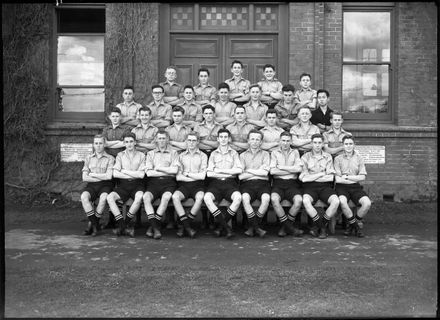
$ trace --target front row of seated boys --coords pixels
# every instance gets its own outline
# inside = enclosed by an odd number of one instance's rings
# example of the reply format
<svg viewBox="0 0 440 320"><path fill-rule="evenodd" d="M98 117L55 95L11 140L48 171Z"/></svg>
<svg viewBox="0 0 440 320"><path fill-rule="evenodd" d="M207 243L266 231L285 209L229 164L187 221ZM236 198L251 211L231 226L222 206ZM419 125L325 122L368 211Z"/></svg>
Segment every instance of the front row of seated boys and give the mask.
<svg viewBox="0 0 440 320"><path fill-rule="evenodd" d="M218 147L208 155L199 149L200 137L198 132L190 131L185 136L186 149L179 153L171 147L168 130L159 129L155 134L154 140L155 148L145 154L137 149L135 132L125 132L123 138L125 149L116 155L116 159L103 150L107 139L102 135L95 135L93 142L94 152L86 157L83 169L83 181L88 183L81 196L84 211L90 221L84 234L95 236L99 233L99 221L107 202L116 222L115 234L134 237L134 218L143 203L149 223L146 236L156 239L162 238L160 223L171 199L180 222L177 233L180 238L186 234L193 239L196 234L192 223L204 202L218 226L213 232L218 236L226 235L228 239L234 236L233 230L228 223L236 214L241 204L247 217L249 226L244 235L264 237L266 233L261 224L271 202L281 226L278 236L292 235L301 236L303 232L294 223L302 204L313 223L310 232L313 237L326 238L329 221L336 213L339 205L348 222L345 234L363 237L362 220L371 206L371 202L359 182L365 179L367 173L362 159L354 149L355 141L351 135L345 135L342 139L343 151L333 159L331 155L323 150L323 137L319 132L311 136L311 150L300 156L298 150L292 148L292 136L287 130L280 133L279 146L270 153L262 148L263 132L253 129L247 133L248 149L240 154L231 147L231 132L222 128L217 131ZM321 218L313 205L319 199L329 205ZM133 201L124 219L117 202L126 202L130 197ZM189 198L194 199L194 205L186 212L181 202ZM281 204L284 199L292 203L287 216ZM355 216L348 204L350 200L360 206ZM218 206L223 198L231 204L223 211ZM254 200L260 200L259 208L255 208L251 205ZM160 203L155 211L152 203L159 198ZM98 203L95 210L93 203L98 199Z"/></svg>

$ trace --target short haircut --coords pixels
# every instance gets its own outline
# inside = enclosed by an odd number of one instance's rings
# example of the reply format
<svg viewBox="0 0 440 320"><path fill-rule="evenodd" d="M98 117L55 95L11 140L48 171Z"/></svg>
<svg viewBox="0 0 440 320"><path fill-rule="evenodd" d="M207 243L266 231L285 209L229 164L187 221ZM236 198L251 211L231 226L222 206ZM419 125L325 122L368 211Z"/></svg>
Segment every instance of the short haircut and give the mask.
<svg viewBox="0 0 440 320"><path fill-rule="evenodd" d="M243 109L245 112L246 114L246 107L245 109L244 105L237 105L234 109L234 115L236 111L239 107L240 108Z"/></svg>
<svg viewBox="0 0 440 320"><path fill-rule="evenodd" d="M136 135L132 132L126 132L123 136L123 140L125 140L125 138L133 138L135 142L136 140Z"/></svg>
<svg viewBox="0 0 440 320"><path fill-rule="evenodd" d="M123 89L123 91L127 89L129 89L133 91L134 93L134 87L130 85L125 85Z"/></svg>
<svg viewBox="0 0 440 320"><path fill-rule="evenodd" d="M219 137L221 133L227 133L229 138L230 136L231 138L231 134L229 130L224 128L222 128L218 131L217 136L218 137Z"/></svg>
<svg viewBox="0 0 440 320"><path fill-rule="evenodd" d="M346 142L344 141L348 139L354 140L353 141L354 144L355 142L354 137L352 135L346 134L348 135L344 135L342 139L342 143Z"/></svg>
<svg viewBox="0 0 440 320"><path fill-rule="evenodd" d="M311 75L307 73L302 73L299 78L300 80L304 77L306 76L310 78L311 79L312 79Z"/></svg>
<svg viewBox="0 0 440 320"><path fill-rule="evenodd" d="M213 111L215 114L215 108L210 104L208 104L202 107L202 113L207 109L209 109Z"/></svg>
<svg viewBox="0 0 440 320"><path fill-rule="evenodd" d="M269 108L266 112L266 116L269 114L273 114L277 115L277 113L275 109L273 108Z"/></svg>
<svg viewBox="0 0 440 320"><path fill-rule="evenodd" d="M169 133L164 129L162 128L158 130L155 136L155 138L160 134L165 135L167 138L168 139L170 138Z"/></svg>
<svg viewBox="0 0 440 320"><path fill-rule="evenodd" d="M181 112L183 116L185 114L185 110L180 106L174 106L172 109L172 113L177 112Z"/></svg>
<svg viewBox="0 0 440 320"><path fill-rule="evenodd" d="M282 138L284 136L289 136L287 137L292 138L292 134L291 136L290 132L286 131L284 131L280 133L280 138Z"/></svg>
<svg viewBox="0 0 440 320"><path fill-rule="evenodd" d="M332 111L330 114L330 119L334 118L333 117L333 115L340 115L343 119L343 115L342 112L336 111Z"/></svg>
<svg viewBox="0 0 440 320"><path fill-rule="evenodd" d="M317 95L318 97L319 93L325 93L328 99L329 96L330 98L330 96L329 92L325 89L321 89L317 90Z"/></svg>
<svg viewBox="0 0 440 320"><path fill-rule="evenodd" d="M173 65L171 65L167 67L165 71L166 73L166 70L171 69L173 69L177 74L177 67Z"/></svg>
<svg viewBox="0 0 440 320"><path fill-rule="evenodd" d="M186 89L191 89L193 92L194 94L194 90L193 86L189 85L185 85L183 89L184 92Z"/></svg>
<svg viewBox="0 0 440 320"><path fill-rule="evenodd" d="M312 142L315 138L319 138L323 141L324 140L323 135L316 133L318 134L313 134L311 137Z"/></svg>
<svg viewBox="0 0 440 320"><path fill-rule="evenodd" d="M197 139L198 142L200 140L200 136L198 132L191 130L193 131L191 131L187 134L186 138L188 138L188 136L195 136Z"/></svg>
<svg viewBox="0 0 440 320"><path fill-rule="evenodd" d="M106 137L102 134L97 134L95 135L94 135L93 139L103 139L105 143L106 140Z"/></svg>
<svg viewBox="0 0 440 320"><path fill-rule="evenodd" d="M243 63L242 62L238 60L233 60L235 61L232 61L231 65L231 69L234 65L235 64L240 64L241 68L243 68Z"/></svg>
<svg viewBox="0 0 440 320"><path fill-rule="evenodd" d="M198 70L198 74L199 76L201 72L205 72L209 75L207 76L210 76L210 73L208 69L206 68L201 68Z"/></svg>
<svg viewBox="0 0 440 320"><path fill-rule="evenodd" d="M218 90L223 89L228 89L226 90L230 91L230 87L227 83L223 82L218 85Z"/></svg>
<svg viewBox="0 0 440 320"><path fill-rule="evenodd" d="M138 111L140 115L141 111L148 111L150 116L151 114L152 116L152 112L151 109L147 106L142 106Z"/></svg>
<svg viewBox="0 0 440 320"><path fill-rule="evenodd" d="M249 139L251 134L255 133L260 135L260 136L262 140L264 136L262 132L256 129L253 129L249 131L247 137L247 139Z"/></svg>
<svg viewBox="0 0 440 320"><path fill-rule="evenodd" d="M121 116L121 112L120 108L116 107L112 107L110 110L109 114L114 113L119 113Z"/></svg>
<svg viewBox="0 0 440 320"><path fill-rule="evenodd" d="M260 85L256 84L252 84L249 88L249 91L253 88L257 87L260 91L262 91Z"/></svg>
<svg viewBox="0 0 440 320"><path fill-rule="evenodd" d="M161 92L164 92L164 89L161 85L157 84L155 86L154 84L151 88L152 91L157 88L159 88L163 91Z"/></svg>
<svg viewBox="0 0 440 320"><path fill-rule="evenodd" d="M283 86L282 89L283 92L287 92L290 91L295 92L295 87L291 84L287 84Z"/></svg>
<svg viewBox="0 0 440 320"><path fill-rule="evenodd" d="M263 67L263 72L264 72L266 68L272 68L275 72L275 67L271 64L265 64Z"/></svg>
<svg viewBox="0 0 440 320"><path fill-rule="evenodd" d="M306 109L310 111L311 114L311 111L309 107L305 105L301 106L298 110L298 115L302 109Z"/></svg>

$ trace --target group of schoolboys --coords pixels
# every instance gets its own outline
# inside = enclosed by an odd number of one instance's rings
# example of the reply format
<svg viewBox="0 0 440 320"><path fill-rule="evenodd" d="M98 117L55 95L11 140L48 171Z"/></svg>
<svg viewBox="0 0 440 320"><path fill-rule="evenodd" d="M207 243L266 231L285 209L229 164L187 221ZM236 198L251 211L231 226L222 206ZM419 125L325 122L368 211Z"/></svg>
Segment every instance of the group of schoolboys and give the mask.
<svg viewBox="0 0 440 320"><path fill-rule="evenodd" d="M362 220L372 204L359 182L365 179L367 173L362 159L354 148L354 137L342 128L342 114L328 108L329 91L311 89L311 76L303 73L300 78L300 89L296 90L291 84L283 85L275 78L275 66L265 65L263 69L264 79L253 85L242 77L243 65L239 60L231 64L232 78L220 84L217 89L209 84L209 69L202 68L198 70L199 84L182 86L176 82L177 73L175 67L168 67L165 72L166 81L152 87L153 102L144 107L134 101L134 89L128 86L123 89L124 102L111 109L109 116L111 124L92 140L94 152L85 159L82 180L88 183L80 198L89 221L85 234L96 236L101 228L99 222L107 202L116 222L114 234L134 237L134 218L142 203L150 225L145 235L157 239L161 238L161 222L171 199L179 220L178 237L194 237L196 233L191 224L204 203L217 224L214 235L230 238L234 235L229 223L242 204L249 225L244 235L264 237L266 232L262 227L262 220L271 204L282 226L277 235L301 236L303 232L295 221L302 205L312 221L311 236L326 238L329 221L340 207L348 223L344 234L362 237ZM321 218L313 205L319 199L329 205ZM133 201L124 218L121 211L121 204L131 198ZM181 203L188 198L194 199L194 205L187 211ZM281 204L284 199L292 203L287 216ZM217 206L223 198L231 204L224 211ZM348 204L350 200L360 206L354 215ZM252 206L253 200L261 200L257 209ZM155 209L152 202L160 198L160 205ZM98 199L96 209L93 204Z"/></svg>

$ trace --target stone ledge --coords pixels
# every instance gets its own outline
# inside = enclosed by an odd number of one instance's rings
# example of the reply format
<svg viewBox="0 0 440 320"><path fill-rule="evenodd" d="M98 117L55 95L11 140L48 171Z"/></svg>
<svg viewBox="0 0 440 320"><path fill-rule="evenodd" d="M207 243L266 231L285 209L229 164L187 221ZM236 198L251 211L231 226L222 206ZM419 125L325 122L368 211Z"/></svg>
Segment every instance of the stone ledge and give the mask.
<svg viewBox="0 0 440 320"><path fill-rule="evenodd" d="M85 122L81 123L77 122L51 122L46 125L45 130L45 135L56 136L66 136L73 135L77 136L79 135L86 136L92 136L101 133L103 128L106 126L106 123L100 122Z"/></svg>

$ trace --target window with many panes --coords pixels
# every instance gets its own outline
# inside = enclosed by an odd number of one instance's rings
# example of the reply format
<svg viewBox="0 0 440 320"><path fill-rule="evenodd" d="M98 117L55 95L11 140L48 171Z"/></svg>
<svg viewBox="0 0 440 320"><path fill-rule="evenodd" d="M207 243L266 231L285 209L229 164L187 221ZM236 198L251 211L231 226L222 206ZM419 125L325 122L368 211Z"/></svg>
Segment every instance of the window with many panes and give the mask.
<svg viewBox="0 0 440 320"><path fill-rule="evenodd" d="M385 120L392 120L391 102L393 59L392 38L393 6L370 7L362 6L349 6L345 5L343 13L343 86L342 109L346 119Z"/></svg>
<svg viewBox="0 0 440 320"><path fill-rule="evenodd" d="M56 71L54 76L55 80L55 119L82 120L99 120L103 119L105 94L104 85L104 46L105 24L105 10L104 6L92 7L84 7L73 6L69 7L60 7L56 9L56 36L55 65Z"/></svg>

